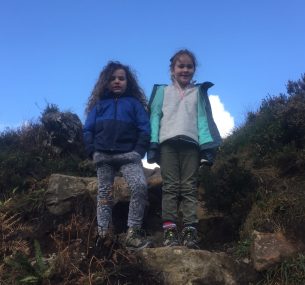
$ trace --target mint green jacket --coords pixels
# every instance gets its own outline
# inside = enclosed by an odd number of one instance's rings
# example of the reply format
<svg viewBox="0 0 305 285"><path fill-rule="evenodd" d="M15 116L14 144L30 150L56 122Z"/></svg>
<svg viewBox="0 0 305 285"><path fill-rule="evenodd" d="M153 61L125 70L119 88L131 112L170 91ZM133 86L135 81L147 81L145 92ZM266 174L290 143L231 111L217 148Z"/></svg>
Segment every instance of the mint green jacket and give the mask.
<svg viewBox="0 0 305 285"><path fill-rule="evenodd" d="M212 113L210 102L208 96L207 90L215 84L208 82L203 83L194 85L199 88L198 97L197 121L198 131L198 139L200 150L210 149L217 148L221 143L221 138L217 127L215 123L213 118ZM154 85L149 104L150 115L151 131L151 143L159 143L159 138L160 122L163 115L162 110L164 94L164 89L167 85L162 84L162 85L157 84Z"/></svg>

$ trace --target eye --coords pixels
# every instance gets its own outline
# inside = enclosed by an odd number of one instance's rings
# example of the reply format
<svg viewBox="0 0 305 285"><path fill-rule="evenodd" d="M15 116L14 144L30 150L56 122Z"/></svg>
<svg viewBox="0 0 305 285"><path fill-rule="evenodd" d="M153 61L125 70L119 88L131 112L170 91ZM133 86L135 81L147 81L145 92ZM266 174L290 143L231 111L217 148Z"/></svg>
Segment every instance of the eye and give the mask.
<svg viewBox="0 0 305 285"><path fill-rule="evenodd" d="M183 69L183 68L192 69L194 68L192 64L180 64L179 63L178 68Z"/></svg>

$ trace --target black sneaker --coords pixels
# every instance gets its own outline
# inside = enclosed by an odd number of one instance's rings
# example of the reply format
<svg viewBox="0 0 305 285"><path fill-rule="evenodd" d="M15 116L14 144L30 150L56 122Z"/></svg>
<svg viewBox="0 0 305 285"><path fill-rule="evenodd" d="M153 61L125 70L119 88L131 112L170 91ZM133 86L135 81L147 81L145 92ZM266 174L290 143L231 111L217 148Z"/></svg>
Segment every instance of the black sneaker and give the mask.
<svg viewBox="0 0 305 285"><path fill-rule="evenodd" d="M178 233L176 227L174 227L170 228L164 229L164 234L163 245L166 247L179 246L179 240Z"/></svg>
<svg viewBox="0 0 305 285"><path fill-rule="evenodd" d="M144 248L151 247L152 245L151 241L149 241L146 237L145 231L138 227L130 227L127 232L125 244L127 249L132 250L140 250Z"/></svg>
<svg viewBox="0 0 305 285"><path fill-rule="evenodd" d="M182 231L182 244L188 248L193 249L199 249L198 242L197 229L194 227L190 226L186 226Z"/></svg>

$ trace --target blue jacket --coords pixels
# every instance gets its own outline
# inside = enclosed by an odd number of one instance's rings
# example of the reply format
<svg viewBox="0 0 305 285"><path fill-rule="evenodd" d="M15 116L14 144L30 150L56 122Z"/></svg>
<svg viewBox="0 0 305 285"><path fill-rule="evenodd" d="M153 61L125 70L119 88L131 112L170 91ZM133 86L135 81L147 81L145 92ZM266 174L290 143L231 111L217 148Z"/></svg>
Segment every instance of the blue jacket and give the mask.
<svg viewBox="0 0 305 285"><path fill-rule="evenodd" d="M112 153L121 153L133 151L138 152L141 156L143 158L149 146L150 138L150 124L148 114L141 103L135 97L124 94L116 98L111 94L106 94L97 103L89 113L86 120L83 130L83 135L86 151L89 157L92 157L93 153L97 151Z"/></svg>

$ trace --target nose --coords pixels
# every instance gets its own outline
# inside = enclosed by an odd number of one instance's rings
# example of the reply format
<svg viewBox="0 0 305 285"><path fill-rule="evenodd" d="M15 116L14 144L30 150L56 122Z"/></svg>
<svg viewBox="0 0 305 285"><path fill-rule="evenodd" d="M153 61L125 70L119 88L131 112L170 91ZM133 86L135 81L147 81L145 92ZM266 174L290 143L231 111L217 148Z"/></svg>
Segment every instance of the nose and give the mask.
<svg viewBox="0 0 305 285"><path fill-rule="evenodd" d="M115 83L119 82L119 79L116 77L114 80Z"/></svg>

